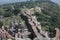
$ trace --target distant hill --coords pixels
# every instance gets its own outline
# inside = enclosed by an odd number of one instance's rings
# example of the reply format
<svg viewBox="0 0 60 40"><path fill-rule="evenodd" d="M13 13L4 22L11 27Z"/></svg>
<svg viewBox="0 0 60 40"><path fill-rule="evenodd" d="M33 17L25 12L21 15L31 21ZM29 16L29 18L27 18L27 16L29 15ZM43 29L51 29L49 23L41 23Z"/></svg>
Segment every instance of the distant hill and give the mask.
<svg viewBox="0 0 60 40"><path fill-rule="evenodd" d="M28 1L26 0L0 0L0 5L11 3L20 2ZM51 0L51 1L56 3L60 5L60 0Z"/></svg>
<svg viewBox="0 0 60 40"><path fill-rule="evenodd" d="M52 1L60 5L60 0L50 0Z"/></svg>

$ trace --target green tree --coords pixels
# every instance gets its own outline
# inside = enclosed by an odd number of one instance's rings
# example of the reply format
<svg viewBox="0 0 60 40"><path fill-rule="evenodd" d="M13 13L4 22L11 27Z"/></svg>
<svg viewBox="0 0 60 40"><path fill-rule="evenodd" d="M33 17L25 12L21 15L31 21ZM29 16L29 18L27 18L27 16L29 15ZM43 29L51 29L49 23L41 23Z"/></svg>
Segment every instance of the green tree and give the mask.
<svg viewBox="0 0 60 40"><path fill-rule="evenodd" d="M4 9L0 8L0 15L4 15L5 11Z"/></svg>
<svg viewBox="0 0 60 40"><path fill-rule="evenodd" d="M14 9L13 11L14 15L18 15L19 12L20 14L20 9Z"/></svg>
<svg viewBox="0 0 60 40"><path fill-rule="evenodd" d="M0 29L3 25L3 24L0 20Z"/></svg>

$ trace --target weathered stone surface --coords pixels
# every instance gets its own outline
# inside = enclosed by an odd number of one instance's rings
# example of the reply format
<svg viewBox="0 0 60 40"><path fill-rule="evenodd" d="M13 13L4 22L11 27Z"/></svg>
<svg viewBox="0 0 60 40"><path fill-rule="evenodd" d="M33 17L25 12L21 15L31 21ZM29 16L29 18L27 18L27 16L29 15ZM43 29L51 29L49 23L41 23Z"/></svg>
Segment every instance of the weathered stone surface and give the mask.
<svg viewBox="0 0 60 40"><path fill-rule="evenodd" d="M57 28L55 28L56 32L56 40L60 40L60 30Z"/></svg>
<svg viewBox="0 0 60 40"><path fill-rule="evenodd" d="M22 9L21 13L22 12L23 13L27 13L25 14L31 15L35 13L36 12L40 13L41 12L41 8L39 7L34 7L36 8L27 9L29 8Z"/></svg>

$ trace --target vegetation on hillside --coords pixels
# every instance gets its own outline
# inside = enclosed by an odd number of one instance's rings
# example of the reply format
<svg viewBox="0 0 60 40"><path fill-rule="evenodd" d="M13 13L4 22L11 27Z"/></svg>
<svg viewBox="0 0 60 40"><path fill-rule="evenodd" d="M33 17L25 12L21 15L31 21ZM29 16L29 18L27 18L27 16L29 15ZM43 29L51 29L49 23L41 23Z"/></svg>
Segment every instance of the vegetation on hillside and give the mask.
<svg viewBox="0 0 60 40"><path fill-rule="evenodd" d="M0 20L0 29L3 25L3 24Z"/></svg>
<svg viewBox="0 0 60 40"><path fill-rule="evenodd" d="M35 15L36 15L39 22L41 22L42 27L43 27L48 30L49 28L49 27L53 29L53 28L57 28L56 27L60 29L60 6L57 5L57 4L50 1L34 1L30 2L31 1L27 2L22 2L10 4L9 5L7 4L0 6L0 15L2 15L4 20L4 18L12 17L13 15L17 16L17 15L21 14L21 9L26 8L24 7L29 8L33 8L37 6L41 7L42 8L42 12L38 14L35 13ZM14 8L13 9L13 7L14 7Z"/></svg>

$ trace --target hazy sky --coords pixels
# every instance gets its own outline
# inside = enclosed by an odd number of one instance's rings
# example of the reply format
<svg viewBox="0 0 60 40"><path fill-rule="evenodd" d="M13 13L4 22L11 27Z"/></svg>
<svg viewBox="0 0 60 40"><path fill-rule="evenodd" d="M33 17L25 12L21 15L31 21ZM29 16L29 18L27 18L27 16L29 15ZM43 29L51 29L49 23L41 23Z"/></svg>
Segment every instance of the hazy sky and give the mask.
<svg viewBox="0 0 60 40"><path fill-rule="evenodd" d="M0 0L0 4L11 3L15 2L26 1L24 0ZM59 4L60 4L60 0L51 0L53 1Z"/></svg>
<svg viewBox="0 0 60 40"><path fill-rule="evenodd" d="M52 1L57 3L60 4L60 0L52 0Z"/></svg>
<svg viewBox="0 0 60 40"><path fill-rule="evenodd" d="M15 2L26 1L24 0L0 0L0 4L11 3Z"/></svg>

